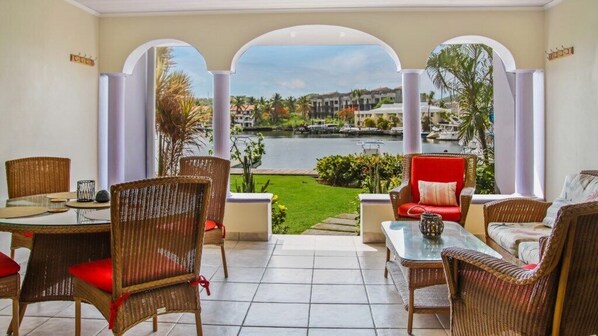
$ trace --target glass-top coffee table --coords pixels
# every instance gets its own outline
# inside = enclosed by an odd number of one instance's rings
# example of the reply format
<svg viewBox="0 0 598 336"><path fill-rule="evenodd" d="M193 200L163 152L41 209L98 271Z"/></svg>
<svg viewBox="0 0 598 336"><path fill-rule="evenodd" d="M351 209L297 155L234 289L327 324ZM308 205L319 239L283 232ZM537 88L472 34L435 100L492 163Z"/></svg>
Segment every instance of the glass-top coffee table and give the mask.
<svg viewBox="0 0 598 336"><path fill-rule="evenodd" d="M447 247L459 247L479 251L500 258L502 257L479 239L464 229L459 223L444 221L444 231L439 239L433 240L424 238L419 229L419 221L385 221L381 225L386 238L387 254L387 261L385 271L385 278L390 274L393 281L402 298L408 313L408 334L412 333L413 313L432 313L449 312L448 290L442 265L441 250ZM395 256L394 260L390 259L391 254Z"/></svg>

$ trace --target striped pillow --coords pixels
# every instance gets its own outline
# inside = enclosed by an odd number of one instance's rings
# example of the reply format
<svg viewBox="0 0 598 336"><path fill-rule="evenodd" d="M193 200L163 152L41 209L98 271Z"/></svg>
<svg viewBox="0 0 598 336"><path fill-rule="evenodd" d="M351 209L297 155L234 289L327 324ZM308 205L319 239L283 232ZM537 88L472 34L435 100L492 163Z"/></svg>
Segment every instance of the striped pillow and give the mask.
<svg viewBox="0 0 598 336"><path fill-rule="evenodd" d="M446 183L422 181L418 181L418 185L420 193L420 199L419 204L425 205L444 206L458 206L456 195L456 182L452 182Z"/></svg>

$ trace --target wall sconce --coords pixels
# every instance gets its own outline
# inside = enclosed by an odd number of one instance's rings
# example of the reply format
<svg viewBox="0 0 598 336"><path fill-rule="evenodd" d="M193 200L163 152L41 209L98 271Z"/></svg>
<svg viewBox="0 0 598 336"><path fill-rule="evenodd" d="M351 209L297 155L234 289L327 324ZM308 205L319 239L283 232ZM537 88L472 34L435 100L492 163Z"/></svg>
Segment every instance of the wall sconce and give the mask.
<svg viewBox="0 0 598 336"><path fill-rule="evenodd" d="M94 66L95 64L95 60L98 58L92 58L87 56L86 53L83 57L80 53L76 55L74 54L70 54L70 61L91 66Z"/></svg>
<svg viewBox="0 0 598 336"><path fill-rule="evenodd" d="M561 46L561 48L557 48L554 52L551 48L550 52L545 52L549 61L557 59L562 57L569 56L574 54L574 46L568 47Z"/></svg>

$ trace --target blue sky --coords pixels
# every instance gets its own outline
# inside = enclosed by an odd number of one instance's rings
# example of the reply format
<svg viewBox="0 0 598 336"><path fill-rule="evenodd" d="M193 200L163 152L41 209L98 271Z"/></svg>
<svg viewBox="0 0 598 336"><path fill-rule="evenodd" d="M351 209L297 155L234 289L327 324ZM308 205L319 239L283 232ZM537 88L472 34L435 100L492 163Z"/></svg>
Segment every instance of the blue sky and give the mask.
<svg viewBox="0 0 598 336"><path fill-rule="evenodd" d="M341 46L255 46L250 48L239 58L235 73L231 75L231 96L241 95L270 98L274 93L279 93L284 97L292 96L297 97L311 93L348 92L354 89L373 89L381 87L395 88L402 85L400 75L396 70L396 66L388 54L380 46L366 45ZM173 56L176 63L175 70L183 70L191 76L194 94L198 97L213 97L212 76L207 71L205 61L196 49L189 47L173 47ZM434 88L426 74L422 74L421 92L436 91L439 98L439 91Z"/></svg>

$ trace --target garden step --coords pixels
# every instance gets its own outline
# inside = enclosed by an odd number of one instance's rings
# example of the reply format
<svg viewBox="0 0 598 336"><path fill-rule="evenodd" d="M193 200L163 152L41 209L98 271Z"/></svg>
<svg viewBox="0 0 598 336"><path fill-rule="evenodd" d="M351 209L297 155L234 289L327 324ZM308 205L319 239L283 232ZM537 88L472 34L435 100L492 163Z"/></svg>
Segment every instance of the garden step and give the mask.
<svg viewBox="0 0 598 336"><path fill-rule="evenodd" d="M358 235L354 232L333 231L331 231L313 229L308 229L301 234L306 235L326 235L347 236L355 236Z"/></svg>
<svg viewBox="0 0 598 336"><path fill-rule="evenodd" d="M356 221L355 220L339 218L328 218L324 220L323 219L322 223L327 223L341 225L350 226L354 227L356 225Z"/></svg>
<svg viewBox="0 0 598 336"><path fill-rule="evenodd" d="M333 231L350 232L355 232L355 225L350 226L348 225L343 225L327 223L319 223L313 226L312 225L312 229L327 230Z"/></svg>
<svg viewBox="0 0 598 336"><path fill-rule="evenodd" d="M359 216L358 214L344 213L334 216L337 218L344 219L357 220Z"/></svg>

